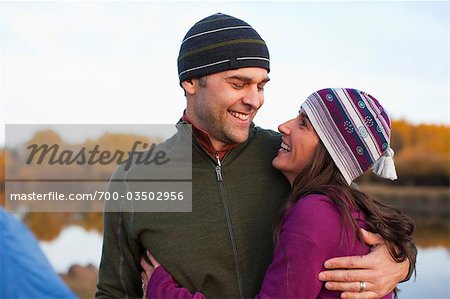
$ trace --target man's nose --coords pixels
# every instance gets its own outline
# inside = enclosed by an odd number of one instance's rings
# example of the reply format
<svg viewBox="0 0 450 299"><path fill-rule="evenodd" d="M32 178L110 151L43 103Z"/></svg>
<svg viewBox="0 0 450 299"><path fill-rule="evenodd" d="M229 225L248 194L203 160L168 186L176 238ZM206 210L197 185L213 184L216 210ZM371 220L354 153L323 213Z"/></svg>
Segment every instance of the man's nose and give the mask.
<svg viewBox="0 0 450 299"><path fill-rule="evenodd" d="M243 99L243 103L250 106L255 109L258 109L263 105L264 101L264 95L263 91L260 91L256 85L249 88L248 88L247 92Z"/></svg>

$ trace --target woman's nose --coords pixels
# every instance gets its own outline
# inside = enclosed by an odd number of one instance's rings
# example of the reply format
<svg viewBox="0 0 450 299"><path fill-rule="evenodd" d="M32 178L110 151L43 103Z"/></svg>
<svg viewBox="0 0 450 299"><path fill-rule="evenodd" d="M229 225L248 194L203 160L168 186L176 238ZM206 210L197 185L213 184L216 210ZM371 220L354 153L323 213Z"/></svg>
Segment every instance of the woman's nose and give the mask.
<svg viewBox="0 0 450 299"><path fill-rule="evenodd" d="M288 122L285 122L279 125L278 128L279 132L283 134L288 135L290 131L289 126L289 122L291 121L286 121Z"/></svg>

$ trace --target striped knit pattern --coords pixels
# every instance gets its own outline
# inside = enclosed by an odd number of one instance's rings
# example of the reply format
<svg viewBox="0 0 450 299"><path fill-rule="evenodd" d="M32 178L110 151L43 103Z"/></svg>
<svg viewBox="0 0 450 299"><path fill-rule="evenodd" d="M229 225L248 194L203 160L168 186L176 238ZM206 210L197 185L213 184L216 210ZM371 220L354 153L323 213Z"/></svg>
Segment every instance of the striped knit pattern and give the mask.
<svg viewBox="0 0 450 299"><path fill-rule="evenodd" d="M355 89L343 88L329 88L320 90L310 95L302 105L302 109L306 112L314 128L340 171L349 184L372 166L389 147L390 133L390 120L384 109L375 98L364 92Z"/></svg>
<svg viewBox="0 0 450 299"><path fill-rule="evenodd" d="M250 25L243 21L234 17L219 13L208 17L198 22L188 31L181 44L178 60L178 73L180 82L190 79L228 70L246 67L260 67L269 70L269 53L266 45L264 41L260 36Z"/></svg>

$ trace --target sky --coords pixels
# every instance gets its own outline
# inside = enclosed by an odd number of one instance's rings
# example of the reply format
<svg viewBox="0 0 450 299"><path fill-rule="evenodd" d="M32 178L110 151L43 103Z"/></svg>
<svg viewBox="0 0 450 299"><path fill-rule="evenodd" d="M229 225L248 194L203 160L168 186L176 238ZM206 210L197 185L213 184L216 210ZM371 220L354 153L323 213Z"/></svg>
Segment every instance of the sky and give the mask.
<svg viewBox="0 0 450 299"><path fill-rule="evenodd" d="M0 125L11 124L172 124L178 121L186 105L178 80L176 62L181 41L190 27L204 17L220 12L241 18L253 26L268 44L271 60L271 81L265 88L265 103L254 120L257 125L277 130L277 125L295 116L303 100L314 91L326 87L352 87L368 92L380 101L394 119L405 119L413 123L450 124L449 83L449 2L291 2L221 1L173 2L14 2L2 1L0 5ZM0 129L0 146L4 143L5 131Z"/></svg>

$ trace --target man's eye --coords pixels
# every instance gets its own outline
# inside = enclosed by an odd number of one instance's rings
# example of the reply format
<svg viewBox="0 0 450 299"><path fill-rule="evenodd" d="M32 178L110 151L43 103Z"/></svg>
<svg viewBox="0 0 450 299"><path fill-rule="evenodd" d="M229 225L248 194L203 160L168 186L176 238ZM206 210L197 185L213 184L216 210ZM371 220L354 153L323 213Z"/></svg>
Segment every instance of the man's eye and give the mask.
<svg viewBox="0 0 450 299"><path fill-rule="evenodd" d="M240 89L244 88L245 84L231 83L232 87L236 89Z"/></svg>
<svg viewBox="0 0 450 299"><path fill-rule="evenodd" d="M264 89L264 85L260 85L262 86L258 86L258 91L263 91Z"/></svg>

